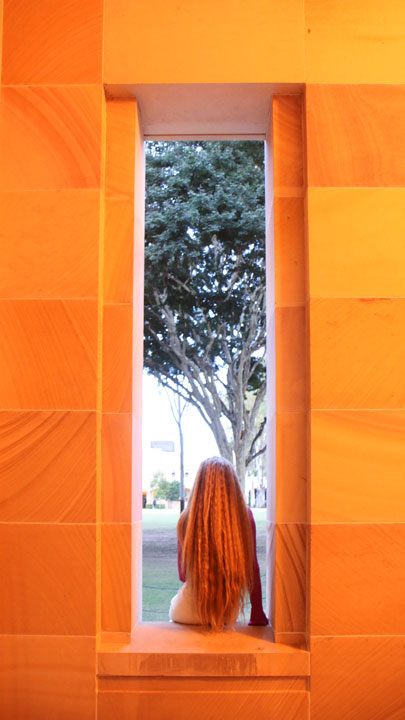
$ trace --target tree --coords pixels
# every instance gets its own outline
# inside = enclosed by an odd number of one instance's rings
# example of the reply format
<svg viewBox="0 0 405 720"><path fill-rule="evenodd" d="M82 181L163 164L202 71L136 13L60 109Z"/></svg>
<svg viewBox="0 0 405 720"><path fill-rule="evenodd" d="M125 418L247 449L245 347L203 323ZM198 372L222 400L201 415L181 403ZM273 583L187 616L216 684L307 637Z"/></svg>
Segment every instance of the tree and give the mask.
<svg viewBox="0 0 405 720"><path fill-rule="evenodd" d="M151 488L156 490L156 494L158 498L162 499L171 500L179 500L179 482L174 480L174 481L169 482L162 471L156 471L153 476L151 483Z"/></svg>
<svg viewBox="0 0 405 720"><path fill-rule="evenodd" d="M265 394L265 238L264 215L264 150L261 142L198 142L156 142L147 144L146 183L145 304L145 368L165 386L196 407L213 432L221 455L234 463L243 486L246 467L265 448L255 449L265 424L256 424ZM248 394L254 393L254 402L247 403Z"/></svg>

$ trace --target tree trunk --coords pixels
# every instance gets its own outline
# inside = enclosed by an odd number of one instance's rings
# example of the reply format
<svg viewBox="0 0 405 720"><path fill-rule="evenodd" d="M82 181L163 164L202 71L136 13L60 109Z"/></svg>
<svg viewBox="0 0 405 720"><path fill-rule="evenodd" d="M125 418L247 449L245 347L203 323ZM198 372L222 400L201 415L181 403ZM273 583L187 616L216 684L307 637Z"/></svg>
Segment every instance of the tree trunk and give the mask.
<svg viewBox="0 0 405 720"><path fill-rule="evenodd" d="M235 467L237 475L240 481L241 488L244 496L245 496L245 486L246 464L246 453L245 448L243 443L241 443L236 446L235 455Z"/></svg>

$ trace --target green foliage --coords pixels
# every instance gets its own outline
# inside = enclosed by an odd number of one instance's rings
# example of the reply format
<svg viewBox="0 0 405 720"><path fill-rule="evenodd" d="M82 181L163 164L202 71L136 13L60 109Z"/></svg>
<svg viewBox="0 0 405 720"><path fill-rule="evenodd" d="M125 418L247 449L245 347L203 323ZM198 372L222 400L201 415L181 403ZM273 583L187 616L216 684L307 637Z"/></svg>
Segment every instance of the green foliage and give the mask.
<svg viewBox="0 0 405 720"><path fill-rule="evenodd" d="M166 498L167 500L171 500L174 501L179 500L180 494L180 486L179 481L172 481L169 483L168 492Z"/></svg>
<svg viewBox="0 0 405 720"><path fill-rule="evenodd" d="M171 500L179 500L179 481L173 481L169 482L166 478L163 472L158 471L154 473L151 483L151 488L156 490L156 494L158 498L162 499Z"/></svg>
<svg viewBox="0 0 405 720"><path fill-rule="evenodd" d="M159 365L174 377L179 373L179 365L163 346L162 339L170 342L167 325L157 297L163 298L166 305L173 310L178 339L187 344L187 356L198 361L206 352L209 343L209 357L216 369L227 362L223 345L225 339L231 354L240 352L248 337L250 326L248 317L239 325L251 293L265 282L264 169L263 142L213 142L199 141L195 142L156 142L147 144L146 198L145 287L145 366L150 369ZM249 389L256 390L264 380L264 365L259 365L250 379ZM264 312L259 319L264 326Z"/></svg>

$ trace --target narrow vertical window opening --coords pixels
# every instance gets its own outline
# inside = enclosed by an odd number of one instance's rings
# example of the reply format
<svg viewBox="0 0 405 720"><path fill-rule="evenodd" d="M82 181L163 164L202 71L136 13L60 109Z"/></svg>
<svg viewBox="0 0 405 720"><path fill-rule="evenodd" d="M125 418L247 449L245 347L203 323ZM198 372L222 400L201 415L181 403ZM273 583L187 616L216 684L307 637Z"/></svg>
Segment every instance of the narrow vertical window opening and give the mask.
<svg viewBox="0 0 405 720"><path fill-rule="evenodd" d="M257 528L257 549L262 581L263 604L266 608L266 510L268 481L266 467L266 327L265 306L266 284L264 156L264 142L226 140L216 141L197 140L188 142L151 141L146 143L145 319L144 332L143 447L143 573L142 618L145 622L167 621L170 600L181 585L178 574L176 526L179 514L186 505L199 463L208 456L220 455L232 462L240 479L246 503L252 508Z"/></svg>

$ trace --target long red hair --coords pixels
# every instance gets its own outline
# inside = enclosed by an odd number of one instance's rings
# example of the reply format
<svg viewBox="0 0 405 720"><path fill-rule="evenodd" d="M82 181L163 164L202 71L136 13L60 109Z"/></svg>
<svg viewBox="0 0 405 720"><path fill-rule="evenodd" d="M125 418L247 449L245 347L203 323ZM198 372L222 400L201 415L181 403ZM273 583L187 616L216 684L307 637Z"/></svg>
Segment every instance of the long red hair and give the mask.
<svg viewBox="0 0 405 720"><path fill-rule="evenodd" d="M244 608L246 595L251 592L253 581L254 548L251 523L237 476L231 463L221 457L212 457L203 461L199 468L187 506L180 516L177 527L178 538L182 551L181 556L182 568L192 592L194 603L202 624L210 627L214 630L220 630L225 625L233 626L240 610Z"/></svg>

